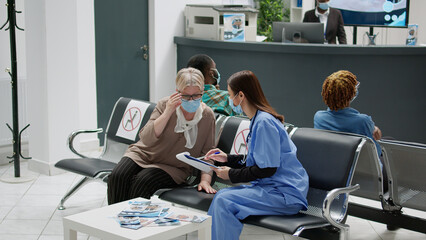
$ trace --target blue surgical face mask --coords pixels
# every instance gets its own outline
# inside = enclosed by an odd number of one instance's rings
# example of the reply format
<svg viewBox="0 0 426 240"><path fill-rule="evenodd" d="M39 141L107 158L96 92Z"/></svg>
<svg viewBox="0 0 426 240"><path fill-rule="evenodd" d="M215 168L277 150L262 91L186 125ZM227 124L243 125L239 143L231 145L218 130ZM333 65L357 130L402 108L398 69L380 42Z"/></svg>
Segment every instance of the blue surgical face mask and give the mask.
<svg viewBox="0 0 426 240"><path fill-rule="evenodd" d="M212 70L216 72L217 76L217 77L214 75L212 76L214 80L215 79L217 81L217 85L219 85L221 78L219 71L216 69L212 68Z"/></svg>
<svg viewBox="0 0 426 240"><path fill-rule="evenodd" d="M199 107L201 102L201 98L193 100L187 100L181 99L182 103L181 105L183 109L187 112L192 113L196 111Z"/></svg>
<svg viewBox="0 0 426 240"><path fill-rule="evenodd" d="M234 107L233 99L229 97L229 103L233 111L238 114L242 114L243 112L243 111L241 107L241 101L239 105L235 106ZM234 96L234 97L235 98L237 95Z"/></svg>
<svg viewBox="0 0 426 240"><path fill-rule="evenodd" d="M329 2L325 2L323 3L318 3L319 8L323 10L328 10L329 8Z"/></svg>

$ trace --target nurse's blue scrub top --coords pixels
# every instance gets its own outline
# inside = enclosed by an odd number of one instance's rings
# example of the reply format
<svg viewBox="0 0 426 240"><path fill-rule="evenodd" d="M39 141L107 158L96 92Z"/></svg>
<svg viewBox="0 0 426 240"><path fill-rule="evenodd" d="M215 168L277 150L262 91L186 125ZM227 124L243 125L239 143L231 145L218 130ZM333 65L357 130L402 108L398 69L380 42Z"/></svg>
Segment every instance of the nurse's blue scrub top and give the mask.
<svg viewBox="0 0 426 240"><path fill-rule="evenodd" d="M246 166L251 166L256 165L260 168L277 168L276 172L273 176L252 181L252 184L261 186L270 193L278 191L284 196L287 204L300 204L307 208L307 202L306 198L309 186L309 181L307 173L297 158L296 154L297 148L290 139L282 123L271 114L258 110L250 124L250 132L248 142L248 153L246 162Z"/></svg>

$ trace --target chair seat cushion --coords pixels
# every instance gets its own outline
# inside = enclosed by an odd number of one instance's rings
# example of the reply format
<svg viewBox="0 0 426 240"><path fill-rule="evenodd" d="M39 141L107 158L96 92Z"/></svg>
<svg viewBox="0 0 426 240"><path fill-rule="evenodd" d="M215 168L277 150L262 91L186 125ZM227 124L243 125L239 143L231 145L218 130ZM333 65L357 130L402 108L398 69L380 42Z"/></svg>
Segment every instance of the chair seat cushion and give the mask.
<svg viewBox="0 0 426 240"><path fill-rule="evenodd" d="M111 172L117 164L115 163L96 158L73 158L71 159L65 159L58 161L55 165L55 167L69 171L78 174L93 178L100 172Z"/></svg>
<svg viewBox="0 0 426 240"><path fill-rule="evenodd" d="M299 214L287 216L280 215L260 216L249 216L241 222L245 223L268 228L274 230L287 233L292 234L301 226L328 224L326 220L322 218L304 214L299 212ZM161 199L204 211L208 211L210 205L215 194L208 194L204 192L199 192L194 186L189 188L178 188L163 192L159 196Z"/></svg>
<svg viewBox="0 0 426 240"><path fill-rule="evenodd" d="M286 233L291 234L295 233L298 228L302 226L318 225L323 224L329 224L325 219L319 217L308 215L301 213L294 215L279 215L257 216L249 216L241 222L245 223L250 224Z"/></svg>
<svg viewBox="0 0 426 240"><path fill-rule="evenodd" d="M196 187L188 187L186 188L177 188L161 193L159 196L161 199L179 204L204 211L208 211L210 205L213 199L214 194L208 194L203 191L199 192Z"/></svg>

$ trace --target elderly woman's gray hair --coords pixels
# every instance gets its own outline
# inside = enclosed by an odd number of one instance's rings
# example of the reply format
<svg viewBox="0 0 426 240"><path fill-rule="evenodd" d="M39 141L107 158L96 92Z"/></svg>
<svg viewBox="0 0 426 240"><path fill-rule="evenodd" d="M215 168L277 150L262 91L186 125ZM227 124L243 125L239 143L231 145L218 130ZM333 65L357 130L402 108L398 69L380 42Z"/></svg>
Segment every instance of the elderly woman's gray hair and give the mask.
<svg viewBox="0 0 426 240"><path fill-rule="evenodd" d="M180 70L177 74L176 79L176 87L178 91L183 91L184 88L190 86L195 86L200 88L200 92L204 90L204 77L200 70L190 67L188 68L184 68Z"/></svg>

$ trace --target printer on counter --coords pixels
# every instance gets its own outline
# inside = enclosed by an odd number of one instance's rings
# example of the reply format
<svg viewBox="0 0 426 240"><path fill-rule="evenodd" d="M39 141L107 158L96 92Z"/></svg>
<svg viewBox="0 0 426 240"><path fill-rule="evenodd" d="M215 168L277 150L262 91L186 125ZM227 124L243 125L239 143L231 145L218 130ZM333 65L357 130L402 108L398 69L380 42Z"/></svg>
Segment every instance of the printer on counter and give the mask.
<svg viewBox="0 0 426 240"><path fill-rule="evenodd" d="M244 29L245 41L256 41L257 29L257 20L258 10L253 8L241 5L186 5L185 10L185 37L190 37L207 39L212 40L224 40L224 34L225 30L224 25L224 15L233 15L231 14L239 15L244 14Z"/></svg>

